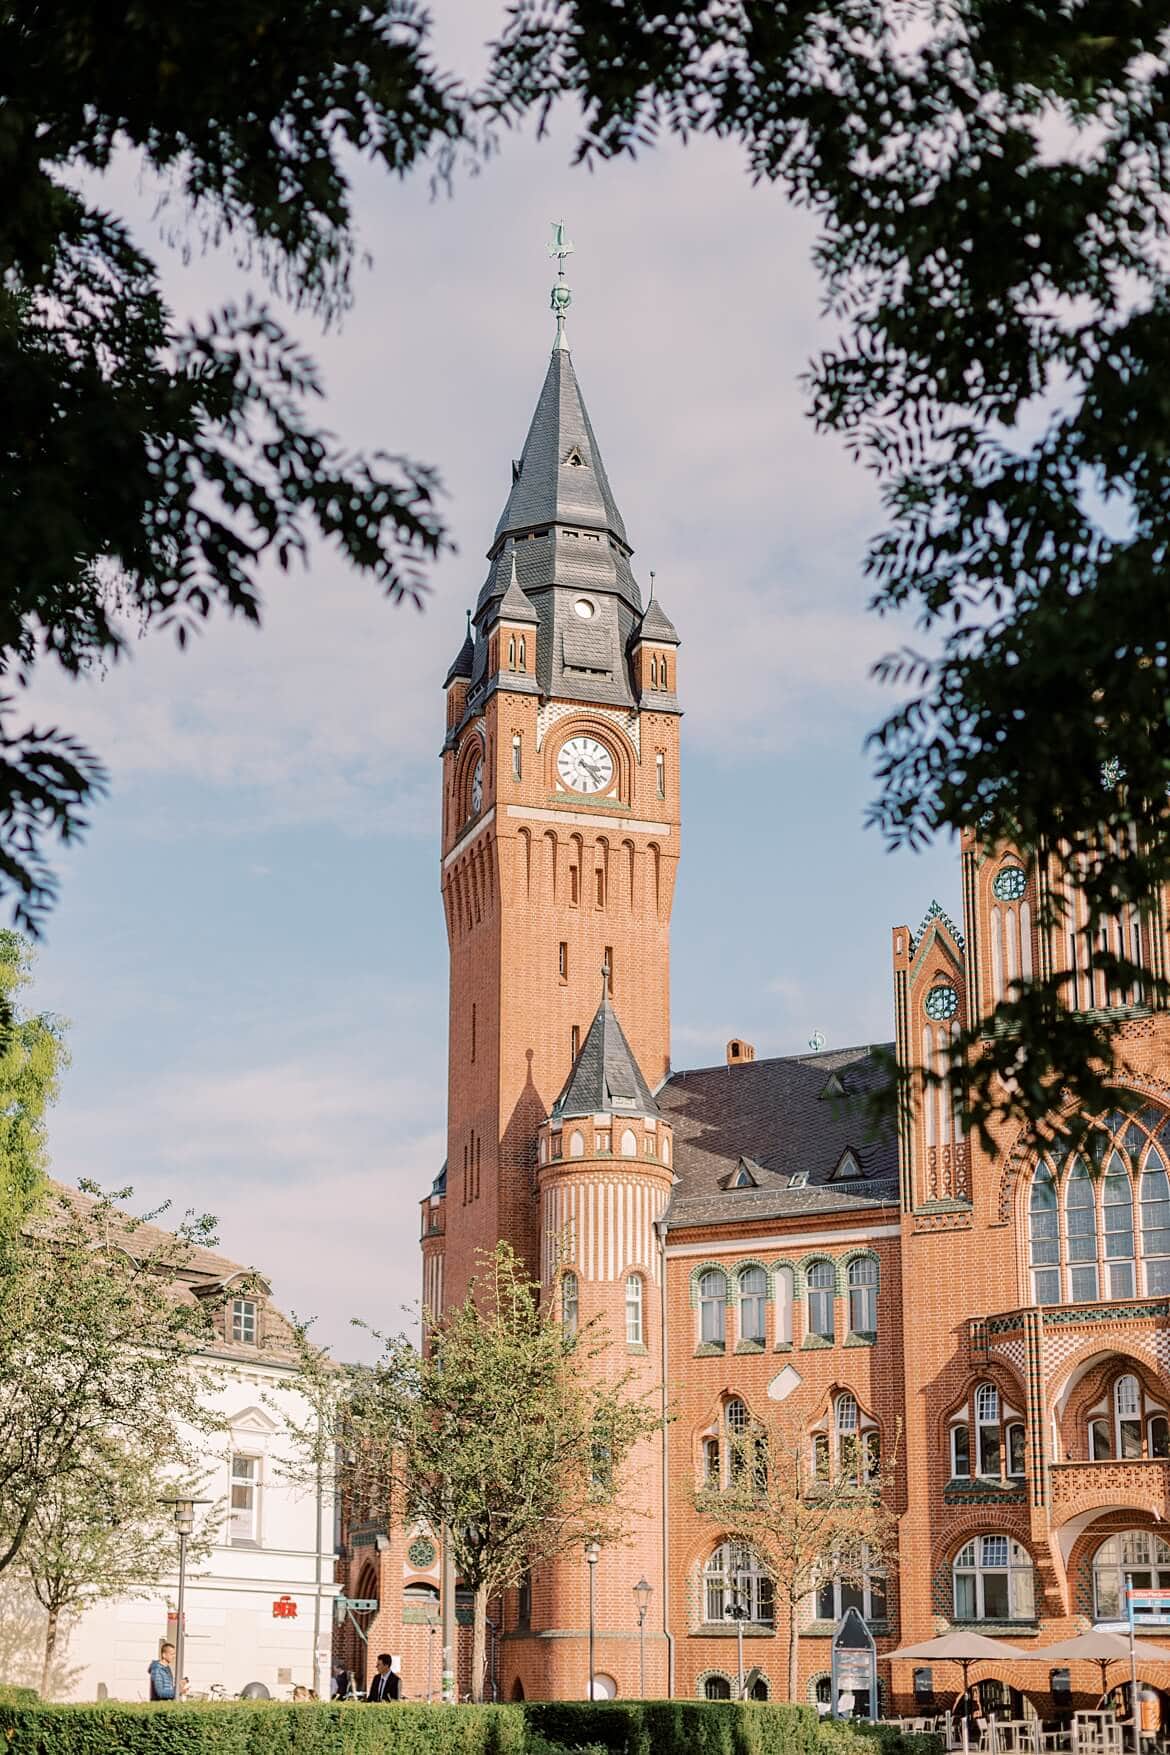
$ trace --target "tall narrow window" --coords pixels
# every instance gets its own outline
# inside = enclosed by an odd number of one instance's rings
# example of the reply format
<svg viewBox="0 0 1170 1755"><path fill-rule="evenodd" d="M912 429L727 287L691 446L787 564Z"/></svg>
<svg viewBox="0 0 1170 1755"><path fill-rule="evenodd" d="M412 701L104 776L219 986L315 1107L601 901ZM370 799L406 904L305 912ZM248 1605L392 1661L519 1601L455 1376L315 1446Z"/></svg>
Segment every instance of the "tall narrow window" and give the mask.
<svg viewBox="0 0 1170 1755"><path fill-rule="evenodd" d="M595 893L596 905L599 909L603 909L606 903L605 882L605 868L598 866L595 873Z"/></svg>
<svg viewBox="0 0 1170 1755"><path fill-rule="evenodd" d="M835 1271L831 1262L819 1261L812 1263L806 1272L808 1335L832 1342L835 1333L834 1316Z"/></svg>
<svg viewBox="0 0 1170 1755"><path fill-rule="evenodd" d="M721 1445L719 1437L708 1437L703 1440L702 1448L704 1485L717 1486L721 1483Z"/></svg>
<svg viewBox="0 0 1170 1755"><path fill-rule="evenodd" d="M515 670L516 666L516 645L515 636L509 638L508 647L508 666L509 670Z"/></svg>
<svg viewBox="0 0 1170 1755"><path fill-rule="evenodd" d="M970 1477L970 1441L969 1427L965 1418L962 1422L952 1426L950 1431L951 1453L951 1473L953 1478L962 1479Z"/></svg>
<svg viewBox="0 0 1170 1755"><path fill-rule="evenodd" d="M627 1276L625 1301L627 1345L640 1346L644 1344L643 1303L643 1284L641 1276L637 1274Z"/></svg>
<svg viewBox="0 0 1170 1755"><path fill-rule="evenodd" d="M521 671L526 671L526 638L522 636L519 643L519 667Z"/></svg>
<svg viewBox="0 0 1170 1755"><path fill-rule="evenodd" d="M976 1390L975 1407L978 1465L978 1473L984 1477L998 1477L1001 1473L1001 1446L999 1392L993 1384L983 1383Z"/></svg>
<svg viewBox="0 0 1170 1755"><path fill-rule="evenodd" d="M579 1313L579 1284L576 1274L569 1272L563 1274L561 1287L562 1327L564 1336L568 1339L574 1339L578 1333Z"/></svg>
<svg viewBox="0 0 1170 1755"><path fill-rule="evenodd" d="M742 1270L739 1277L740 1311L740 1341L746 1343L764 1345L765 1331L767 1292L767 1275L762 1267L751 1267Z"/></svg>
<svg viewBox="0 0 1170 1755"><path fill-rule="evenodd" d="M725 1413L728 1447L728 1479L734 1483L741 1477L748 1458L748 1435L751 1422L746 1405L737 1397L727 1403Z"/></svg>
<svg viewBox="0 0 1170 1755"><path fill-rule="evenodd" d="M651 660L651 688L656 690L658 686L658 661L655 655Z"/></svg>
<svg viewBox="0 0 1170 1755"><path fill-rule="evenodd" d="M1136 1377L1129 1373L1117 1379L1114 1392L1117 1442L1117 1457L1126 1460L1139 1459L1142 1454L1142 1399L1140 1386Z"/></svg>
<svg viewBox="0 0 1170 1755"><path fill-rule="evenodd" d="M700 1339L703 1344L723 1346L725 1341L725 1318L727 1291L727 1281L724 1273L717 1269L709 1269L701 1276L699 1284Z"/></svg>
<svg viewBox="0 0 1170 1755"><path fill-rule="evenodd" d="M1164 1160L1157 1148L1150 1147L1140 1183L1140 1208L1146 1295L1170 1293L1170 1186Z"/></svg>
<svg viewBox="0 0 1170 1755"><path fill-rule="evenodd" d="M1008 1425L1007 1434L1008 1475L1013 1478L1023 1478L1026 1472L1025 1461L1026 1452L1025 1439L1025 1426L1021 1423L1015 1422Z"/></svg>
<svg viewBox="0 0 1170 1755"><path fill-rule="evenodd" d="M1098 1295L1096 1206L1094 1187L1083 1159L1077 1157L1070 1168L1065 1193L1065 1211L1068 1257L1070 1265L1070 1292L1074 1299L1095 1300Z"/></svg>
<svg viewBox="0 0 1170 1755"><path fill-rule="evenodd" d="M612 945L604 948L603 962L605 973L606 991L611 998L614 993L614 958Z"/></svg>
<svg viewBox="0 0 1170 1755"><path fill-rule="evenodd" d="M1109 1276L1109 1296L1115 1298L1132 1298L1135 1292L1134 1279L1134 1239L1132 1190L1128 1172L1116 1152L1109 1160L1103 1186L1103 1216L1104 1250Z"/></svg>
<svg viewBox="0 0 1170 1755"><path fill-rule="evenodd" d="M1060 1300L1059 1233L1056 1189L1051 1170L1045 1161L1040 1161L1033 1175L1030 1198L1030 1242L1034 1300L1039 1305L1057 1304Z"/></svg>
<svg viewBox="0 0 1170 1755"><path fill-rule="evenodd" d="M260 1458L234 1452L231 1458L229 1539L231 1544L254 1545L259 1541L259 1506Z"/></svg>
<svg viewBox="0 0 1170 1755"><path fill-rule="evenodd" d="M470 1058L472 1063L476 1062L477 1048L477 1007L474 1001L471 1007L470 1032Z"/></svg>
<svg viewBox="0 0 1170 1755"><path fill-rule="evenodd" d="M661 799L666 798L666 783L665 756L664 752L657 752L655 762L657 796Z"/></svg>
<svg viewBox="0 0 1170 1755"><path fill-rule="evenodd" d="M849 1325L851 1333L872 1337L877 1337L877 1297L878 1275L877 1263L871 1258L862 1257L850 1263L848 1274L849 1302Z"/></svg>
<svg viewBox="0 0 1170 1755"><path fill-rule="evenodd" d="M579 1026L575 1025L571 1027L571 1058L574 1063L578 1056L580 1048L580 1030Z"/></svg>
<svg viewBox="0 0 1170 1755"><path fill-rule="evenodd" d="M775 1292L776 1328L775 1347L790 1346L793 1338L793 1298L794 1278L792 1269L785 1264L773 1269L773 1280Z"/></svg>
<svg viewBox="0 0 1170 1755"><path fill-rule="evenodd" d="M569 897L570 905L577 906L579 902L580 870L578 865L574 863L569 867Z"/></svg>
<svg viewBox="0 0 1170 1755"><path fill-rule="evenodd" d="M514 779L518 781L522 778L522 734L514 733L512 739L512 770Z"/></svg>
<svg viewBox="0 0 1170 1755"><path fill-rule="evenodd" d="M568 979L568 942L560 941L558 948L558 970L559 978L563 981Z"/></svg>

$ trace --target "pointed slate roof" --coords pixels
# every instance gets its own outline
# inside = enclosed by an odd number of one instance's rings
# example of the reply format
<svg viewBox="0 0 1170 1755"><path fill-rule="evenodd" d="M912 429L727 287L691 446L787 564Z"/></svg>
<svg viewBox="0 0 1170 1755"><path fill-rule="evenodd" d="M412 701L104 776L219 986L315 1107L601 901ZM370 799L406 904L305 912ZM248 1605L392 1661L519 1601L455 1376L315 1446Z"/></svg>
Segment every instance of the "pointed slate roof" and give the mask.
<svg viewBox="0 0 1170 1755"><path fill-rule="evenodd" d="M662 608L658 598L651 598L640 624L636 638L677 645L681 644L677 632Z"/></svg>
<svg viewBox="0 0 1170 1755"><path fill-rule="evenodd" d="M491 620L501 620L538 625L539 619L536 610L521 588L518 579L514 547L511 552L510 575L507 589L499 600Z"/></svg>
<svg viewBox="0 0 1170 1755"><path fill-rule="evenodd" d="M444 689L448 688L454 680L461 678L471 679L473 670L475 651L473 638L469 622L465 639L445 678Z"/></svg>
<svg viewBox="0 0 1170 1755"><path fill-rule="evenodd" d="M577 1056L565 1086L553 1106L552 1117L558 1119L610 1112L657 1116L660 1112L623 1032L607 994L603 999Z"/></svg>
<svg viewBox="0 0 1170 1755"><path fill-rule="evenodd" d="M518 465L514 465L512 490L495 531L498 536L556 522L606 528L628 547L624 522L614 499L567 347L554 347L543 386Z"/></svg>

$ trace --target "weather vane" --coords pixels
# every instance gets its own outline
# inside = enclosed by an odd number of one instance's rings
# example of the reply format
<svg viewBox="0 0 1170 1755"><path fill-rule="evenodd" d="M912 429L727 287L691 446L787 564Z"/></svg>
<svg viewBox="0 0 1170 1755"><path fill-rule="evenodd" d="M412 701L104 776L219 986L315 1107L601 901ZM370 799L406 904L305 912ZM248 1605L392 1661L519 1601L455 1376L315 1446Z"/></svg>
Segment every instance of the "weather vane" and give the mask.
<svg viewBox="0 0 1170 1755"><path fill-rule="evenodd" d="M808 1046L814 1053L818 1053L825 1047L826 1039L821 1031L815 1030L809 1041Z"/></svg>
<svg viewBox="0 0 1170 1755"><path fill-rule="evenodd" d="M573 252L574 246L567 236L565 221L557 221L552 223L553 238L548 247L549 256L558 259L557 279L551 292L550 305L556 317L557 327L556 347L565 348L564 326L566 313L572 301L572 294L565 278L564 262L567 256Z"/></svg>

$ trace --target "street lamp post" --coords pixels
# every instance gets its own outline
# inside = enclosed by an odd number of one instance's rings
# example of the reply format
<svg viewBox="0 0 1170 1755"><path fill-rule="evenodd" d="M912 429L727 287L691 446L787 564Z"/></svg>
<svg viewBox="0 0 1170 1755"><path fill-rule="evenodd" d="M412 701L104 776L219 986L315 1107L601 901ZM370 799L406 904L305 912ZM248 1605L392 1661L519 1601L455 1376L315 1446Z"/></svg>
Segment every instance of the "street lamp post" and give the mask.
<svg viewBox="0 0 1170 1755"><path fill-rule="evenodd" d="M159 1504L170 1507L178 1535L179 1555L176 1638L175 1643L175 1699L181 1698L181 1690L184 1673L185 1649L185 1582L188 1539L194 1530L196 1506L210 1504L210 1500L185 1495L159 1499Z"/></svg>
<svg viewBox="0 0 1170 1755"><path fill-rule="evenodd" d="M743 1623L749 1612L739 1578L733 1578L730 1588L730 1599L726 1613L727 1617L735 1620L737 1639L737 1699L743 1700L745 1679L743 1641Z"/></svg>
<svg viewBox="0 0 1170 1755"><path fill-rule="evenodd" d="M595 1668L594 1659L595 1637L595 1580L596 1568L600 1555L600 1544L595 1537L589 1540L585 1547L585 1556L589 1571L589 1597L588 1601L589 1617L588 1644L588 1690L587 1697L591 1702L594 1698L594 1688Z"/></svg>
<svg viewBox="0 0 1170 1755"><path fill-rule="evenodd" d="M643 1576L633 1588L637 1606L637 1621L639 1636L639 1655L640 1699L646 1699L644 1628L652 1587Z"/></svg>

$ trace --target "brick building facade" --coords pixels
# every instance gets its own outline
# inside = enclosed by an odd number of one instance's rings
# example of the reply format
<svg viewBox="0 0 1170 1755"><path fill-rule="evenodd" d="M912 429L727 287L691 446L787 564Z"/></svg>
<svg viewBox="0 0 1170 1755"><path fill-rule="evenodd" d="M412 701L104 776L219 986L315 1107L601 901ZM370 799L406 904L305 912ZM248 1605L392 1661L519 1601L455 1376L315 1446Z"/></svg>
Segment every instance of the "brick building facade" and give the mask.
<svg viewBox="0 0 1170 1755"><path fill-rule="evenodd" d="M1006 1131L986 1153L922 1077L963 1020L978 1021L1016 975L1064 965L1069 949L1040 927L1043 886L1062 881L1056 862L962 844L963 929L933 904L919 931L893 931L893 1050L915 1079L896 1137L873 1137L861 1101L886 1071L873 1046L763 1061L738 1041L718 1068L673 1071L669 1045L669 925L680 834L678 635L655 597L646 604L565 340L562 299L555 346L464 644L446 676L441 881L450 951L448 1159L422 1207L423 1301L434 1309L462 1298L478 1252L506 1236L551 1285L553 1241L568 1238L567 1321L600 1315L642 1383L672 1406L674 1419L634 1462L640 1515L629 1547L604 1551L596 1568L596 1669L602 1691L628 1696L640 1686L635 1582L653 1585L643 1639L648 1694L727 1695L736 1674L736 1637L722 1610L735 1583L751 1606L744 1651L762 1692L783 1693L785 1633L766 1581L692 1505L695 1484L723 1469L735 1430L783 1405L815 1463L835 1467L844 1435L873 1463L898 1451L881 1484L899 1518L899 1565L859 1589L827 1578L802 1611L800 1696L825 1700L832 1625L851 1602L870 1620L880 1652L968 1624L1029 1648L1120 1617L1126 1581L1170 1585L1170 1543L1160 1532L1170 1496L1170 1019L1149 1013L1141 993L1105 993L1078 974L1076 1003L1116 1009L1139 1108L1102 1118L1083 1154L1041 1153ZM498 1608L493 1670L499 1697L580 1697L587 1687L587 1568L583 1555L546 1568ZM408 1694L438 1686L433 1648L440 1578L434 1541L386 1523L374 1540L351 1531L346 1588L380 1601L369 1644L402 1652ZM992 1670L1049 1717L1054 1709L1047 1665ZM1126 929L1149 967L1162 966L1164 922L1135 916ZM881 1664L882 1707L914 1705L912 1666ZM1072 1666L1071 1702L1092 1705L1101 1691L1096 1665ZM1170 1683L1160 1644L1144 1641L1143 1678ZM917 1684L949 1699L958 1675L942 1664Z"/></svg>

